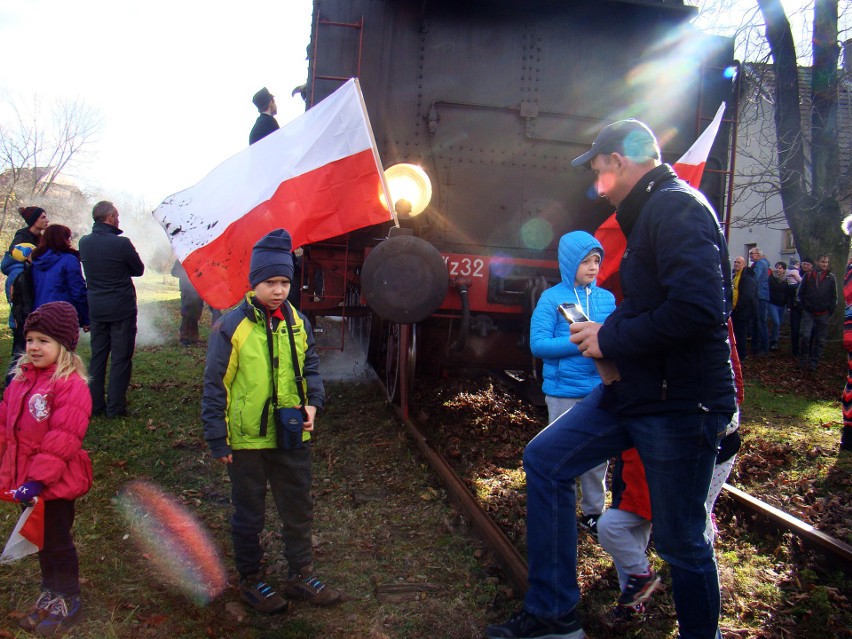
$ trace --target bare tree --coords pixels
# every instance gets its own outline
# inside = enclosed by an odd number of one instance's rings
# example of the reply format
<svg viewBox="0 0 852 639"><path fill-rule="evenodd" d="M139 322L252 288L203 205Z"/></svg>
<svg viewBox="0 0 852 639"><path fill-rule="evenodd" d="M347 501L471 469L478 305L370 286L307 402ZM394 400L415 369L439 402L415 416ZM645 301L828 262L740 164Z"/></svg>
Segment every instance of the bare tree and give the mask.
<svg viewBox="0 0 852 639"><path fill-rule="evenodd" d="M810 100L800 100L802 90L796 49L789 21L779 0L756 0L765 21L766 36L772 55L772 69L774 77L774 117L779 184L785 217L792 231L799 254L815 256L827 253L838 272L845 265L849 252L848 238L839 229L843 215L839 201L849 195L841 190L842 185L837 120L838 107L839 55L838 32L838 0L815 0L813 10L812 65L810 73ZM838 313L838 323L843 317Z"/></svg>
<svg viewBox="0 0 852 639"><path fill-rule="evenodd" d="M9 212L15 210L22 200L42 199L50 195L50 191L56 187L62 174L69 169L73 162L80 159L102 130L103 122L100 113L80 99L56 99L45 113L42 107L42 100L36 95L28 105L22 105L19 101L7 96L0 103L7 116L0 124L0 199L2 203L0 214L0 233L6 224Z"/></svg>

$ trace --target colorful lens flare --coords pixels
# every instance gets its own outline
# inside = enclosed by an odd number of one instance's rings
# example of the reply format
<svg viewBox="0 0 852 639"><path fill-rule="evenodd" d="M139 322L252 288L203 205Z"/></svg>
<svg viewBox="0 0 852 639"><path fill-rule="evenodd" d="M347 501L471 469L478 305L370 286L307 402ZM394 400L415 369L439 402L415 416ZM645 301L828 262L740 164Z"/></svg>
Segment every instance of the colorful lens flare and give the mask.
<svg viewBox="0 0 852 639"><path fill-rule="evenodd" d="M131 530L133 540L153 565L158 576L166 583L172 586L200 605L206 605L222 593L226 585L226 572L218 549L209 534L186 507L154 485L143 481L134 481L124 486L117 498L118 509L125 518Z"/></svg>

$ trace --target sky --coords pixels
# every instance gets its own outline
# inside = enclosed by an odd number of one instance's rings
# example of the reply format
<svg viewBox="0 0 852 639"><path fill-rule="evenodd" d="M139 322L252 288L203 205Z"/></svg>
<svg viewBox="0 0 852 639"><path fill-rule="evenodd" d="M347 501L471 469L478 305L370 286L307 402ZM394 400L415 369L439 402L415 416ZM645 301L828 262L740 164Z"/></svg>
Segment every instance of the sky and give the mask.
<svg viewBox="0 0 852 639"><path fill-rule="evenodd" d="M248 134L258 114L250 99L264 85L276 96L279 125L304 113L304 102L290 93L307 79L306 49L311 35L311 0L256 1L239 3L191 0L0 0L0 40L5 54L0 76L0 99L7 95L26 105L36 96L45 104L54 98L81 99L99 111L105 124L86 161L68 171L75 180L101 194L124 193L140 196L153 207L171 194L194 185L220 163L248 145Z"/></svg>
<svg viewBox="0 0 852 639"><path fill-rule="evenodd" d="M219 164L244 147L257 114L250 97L264 85L276 96L279 124L283 124L304 112L304 102L290 93L307 79L306 48L310 40L311 0L257 0L243 3L190 0L0 0L0 39L5 55L0 81L0 100L6 95L27 104L36 96L45 104L53 98L81 99L99 111L105 124L85 162L69 168L68 175L100 197L117 197L118 192L139 197L153 208L171 194L193 186ZM789 13L811 1L784 0ZM754 12L755 0L739 0L738 5ZM721 20L712 18L704 22L718 25Z"/></svg>

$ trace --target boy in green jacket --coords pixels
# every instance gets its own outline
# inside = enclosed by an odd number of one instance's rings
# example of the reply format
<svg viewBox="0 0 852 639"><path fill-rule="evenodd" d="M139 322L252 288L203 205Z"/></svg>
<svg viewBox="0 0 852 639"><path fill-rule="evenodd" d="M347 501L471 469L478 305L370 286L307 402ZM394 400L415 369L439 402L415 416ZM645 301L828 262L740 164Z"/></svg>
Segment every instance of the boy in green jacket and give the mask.
<svg viewBox="0 0 852 639"><path fill-rule="evenodd" d="M261 574L263 551L259 538L264 526L266 487L268 482L282 525L282 534L289 571L283 594L292 599L303 599L317 605L331 605L341 600L341 593L320 581L313 572L311 537L312 516L310 440L316 414L323 404L324 390L311 325L299 311L286 302L294 272L290 234L282 228L263 236L252 249L249 278L252 289L242 303L214 326L209 338L202 403L203 432L214 458L226 464L231 482L234 511L231 521L236 567L240 575L240 598L257 611L273 614L286 611L289 603L265 582Z"/></svg>

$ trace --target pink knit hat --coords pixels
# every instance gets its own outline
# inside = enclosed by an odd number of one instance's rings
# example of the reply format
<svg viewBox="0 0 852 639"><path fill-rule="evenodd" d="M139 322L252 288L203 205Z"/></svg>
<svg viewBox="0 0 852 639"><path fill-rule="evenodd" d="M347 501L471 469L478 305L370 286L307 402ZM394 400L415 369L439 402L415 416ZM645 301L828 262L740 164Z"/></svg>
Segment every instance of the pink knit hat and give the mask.
<svg viewBox="0 0 852 639"><path fill-rule="evenodd" d="M24 325L24 333L34 330L45 334L54 339L71 351L75 351L79 337L79 322L77 313L74 307L67 302L59 301L44 304L29 314Z"/></svg>

